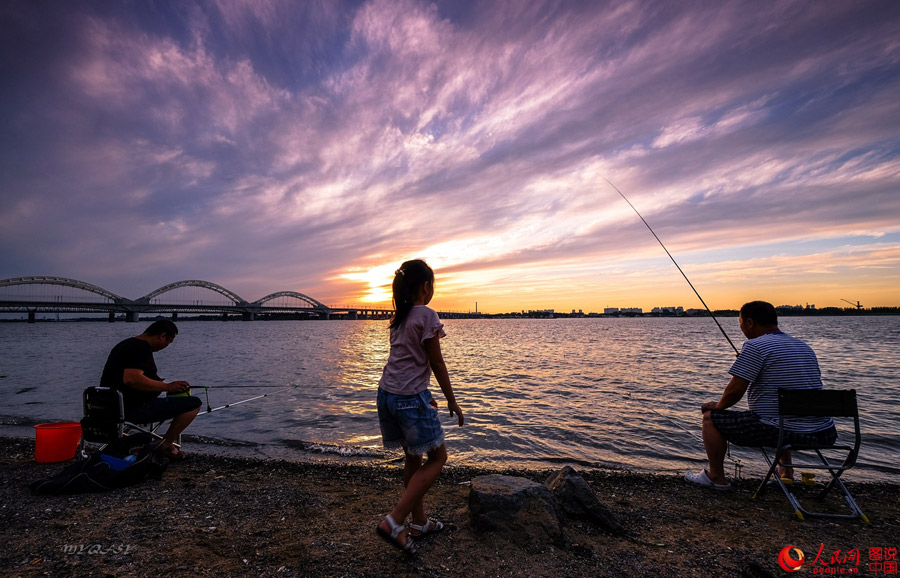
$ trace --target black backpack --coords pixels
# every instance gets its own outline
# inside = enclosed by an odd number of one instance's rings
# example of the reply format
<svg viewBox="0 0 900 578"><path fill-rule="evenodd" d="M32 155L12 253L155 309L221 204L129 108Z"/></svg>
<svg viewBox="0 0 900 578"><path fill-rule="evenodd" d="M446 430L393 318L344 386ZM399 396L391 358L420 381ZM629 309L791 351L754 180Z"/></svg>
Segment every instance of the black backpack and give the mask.
<svg viewBox="0 0 900 578"><path fill-rule="evenodd" d="M148 443L139 450L134 461L124 468L118 471L102 460L100 451L95 452L85 459L66 467L58 474L52 477L34 482L29 486L34 495L52 495L103 492L136 484L148 478L161 479L169 460L158 455L155 451L157 445Z"/></svg>

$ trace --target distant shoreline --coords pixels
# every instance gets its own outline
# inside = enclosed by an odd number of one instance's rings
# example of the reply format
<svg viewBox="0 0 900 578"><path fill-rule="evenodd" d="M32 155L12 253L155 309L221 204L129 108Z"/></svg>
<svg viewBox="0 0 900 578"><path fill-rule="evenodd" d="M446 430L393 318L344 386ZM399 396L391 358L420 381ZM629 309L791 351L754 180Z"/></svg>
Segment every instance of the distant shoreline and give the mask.
<svg viewBox="0 0 900 578"><path fill-rule="evenodd" d="M617 313L613 314L597 313L567 313L552 311L516 313L517 312L491 314L483 313L449 312L439 312L441 319L612 319L625 318L630 319L653 318L707 318L711 315L705 310L689 310L682 313ZM900 307L877 307L865 309L827 307L820 309L803 309L799 310L778 308L779 317L856 317L879 316L900 316ZM255 321L325 321L324 319L300 315L264 315L256 317ZM110 323L109 317L81 317L64 319L38 318L31 323L84 322ZM201 316L178 316L177 321L241 321L241 316L203 315ZM715 317L738 317L739 310L714 310ZM0 323L29 323L25 317L16 319L0 319ZM140 322L171 318L168 316L157 315L142 317ZM125 318L116 318L114 322L127 322ZM335 317L331 321L342 321L349 320Z"/></svg>

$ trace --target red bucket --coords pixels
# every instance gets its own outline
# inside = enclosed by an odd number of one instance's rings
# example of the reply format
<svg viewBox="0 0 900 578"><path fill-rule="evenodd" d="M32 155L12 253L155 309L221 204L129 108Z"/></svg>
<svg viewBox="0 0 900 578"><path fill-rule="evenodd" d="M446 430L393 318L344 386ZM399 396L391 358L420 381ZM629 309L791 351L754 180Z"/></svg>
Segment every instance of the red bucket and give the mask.
<svg viewBox="0 0 900 578"><path fill-rule="evenodd" d="M57 423L47 423L35 425L36 434L35 451L35 461L40 462L58 462L73 459L81 439L82 432L80 422L59 422Z"/></svg>

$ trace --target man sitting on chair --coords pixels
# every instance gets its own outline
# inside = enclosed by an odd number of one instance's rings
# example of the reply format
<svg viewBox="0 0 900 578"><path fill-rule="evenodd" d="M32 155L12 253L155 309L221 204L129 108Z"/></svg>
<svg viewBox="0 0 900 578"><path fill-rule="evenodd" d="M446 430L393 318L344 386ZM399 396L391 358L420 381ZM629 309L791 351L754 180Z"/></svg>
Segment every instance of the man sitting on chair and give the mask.
<svg viewBox="0 0 900 578"><path fill-rule="evenodd" d="M100 385L122 391L125 420L136 423L158 422L173 419L158 450L163 456L176 461L185 460L186 454L173 445L181 434L199 413L202 403L199 398L187 395L190 385L185 381L174 381L167 383L158 376L153 353L163 349L173 342L178 332L176 325L170 320L159 320L154 322L141 334L118 343L111 351L102 373ZM158 397L163 392L167 392L167 397Z"/></svg>
<svg viewBox="0 0 900 578"><path fill-rule="evenodd" d="M741 330L747 339L729 372L732 376L720 400L703 404L702 436L708 459L708 470L685 473L685 480L718 490L730 489L724 470L724 461L728 442L748 447L775 447L779 439L778 389L822 389L821 374L815 354L806 343L779 330L776 309L766 301L752 301L741 307L739 321ZM786 443L832 445L837 436L833 421L828 417L788 417L784 418ZM749 411L726 411L742 399L746 391L748 398ZM779 475L784 478L793 478L792 467L779 467ZM790 451L784 453L783 463L791 463Z"/></svg>

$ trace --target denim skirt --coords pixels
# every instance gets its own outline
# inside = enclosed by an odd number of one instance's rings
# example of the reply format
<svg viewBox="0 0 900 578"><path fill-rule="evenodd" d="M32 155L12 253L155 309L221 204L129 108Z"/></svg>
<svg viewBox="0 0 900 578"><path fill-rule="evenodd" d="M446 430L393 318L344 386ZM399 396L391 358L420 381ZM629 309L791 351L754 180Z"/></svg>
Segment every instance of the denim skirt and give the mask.
<svg viewBox="0 0 900 578"><path fill-rule="evenodd" d="M422 455L441 446L444 442L444 434L436 409L430 405L433 396L428 389L413 395L397 395L378 388L377 406L384 447L390 449L403 448L405 452L414 455Z"/></svg>

